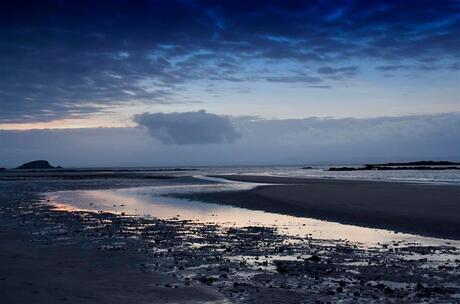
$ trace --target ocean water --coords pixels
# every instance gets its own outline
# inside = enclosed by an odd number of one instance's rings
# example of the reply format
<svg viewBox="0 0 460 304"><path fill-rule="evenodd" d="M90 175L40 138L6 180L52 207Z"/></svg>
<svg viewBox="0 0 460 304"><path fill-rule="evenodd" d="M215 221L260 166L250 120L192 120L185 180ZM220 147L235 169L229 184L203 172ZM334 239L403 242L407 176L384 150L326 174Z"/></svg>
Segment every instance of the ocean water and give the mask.
<svg viewBox="0 0 460 304"><path fill-rule="evenodd" d="M330 166L318 166L311 169L303 169L299 166L282 166L278 167L246 167L224 168L210 168L209 171L219 171L228 172L231 174L254 174L274 176L297 177L320 178L345 179L381 181L391 181L410 182L423 183L446 184L460 184L460 170L399 170L379 171L375 170L361 171L326 171ZM359 165L345 165L352 167ZM238 172L231 173L233 170Z"/></svg>
<svg viewBox="0 0 460 304"><path fill-rule="evenodd" d="M419 183L442 184L449 184L460 185L460 170L400 170L378 171L374 170L364 171L344 171L340 172L334 171L326 171L330 167L340 167L344 166L351 167L358 167L361 165L339 165L317 166L312 166L312 169L304 169L300 166L238 166L194 167L181 167L179 168L192 169L194 171L154 171L160 169L164 169L167 167L123 168L126 169L147 170L148 173L154 175L176 175L180 176L189 175L208 175L231 174L276 176L289 177L323 178L328 179L347 179L358 180L381 181L389 181ZM121 169L119 168L106 168L109 169ZM146 170L141 173L145 174Z"/></svg>

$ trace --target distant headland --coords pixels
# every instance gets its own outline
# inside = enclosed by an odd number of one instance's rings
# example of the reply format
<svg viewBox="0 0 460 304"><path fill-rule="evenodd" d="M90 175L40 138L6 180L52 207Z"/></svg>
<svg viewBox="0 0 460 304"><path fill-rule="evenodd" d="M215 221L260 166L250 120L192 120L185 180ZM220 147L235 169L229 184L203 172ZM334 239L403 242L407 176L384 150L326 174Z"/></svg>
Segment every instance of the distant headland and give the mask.
<svg viewBox="0 0 460 304"><path fill-rule="evenodd" d="M353 171L376 170L447 170L460 169L460 162L440 161L433 161L421 161L401 163L390 163L370 164L366 164L362 167L331 167L326 171Z"/></svg>
<svg viewBox="0 0 460 304"><path fill-rule="evenodd" d="M44 160L37 160L33 161L25 163L15 169L52 169L61 168L59 167L55 167L51 165L48 161Z"/></svg>

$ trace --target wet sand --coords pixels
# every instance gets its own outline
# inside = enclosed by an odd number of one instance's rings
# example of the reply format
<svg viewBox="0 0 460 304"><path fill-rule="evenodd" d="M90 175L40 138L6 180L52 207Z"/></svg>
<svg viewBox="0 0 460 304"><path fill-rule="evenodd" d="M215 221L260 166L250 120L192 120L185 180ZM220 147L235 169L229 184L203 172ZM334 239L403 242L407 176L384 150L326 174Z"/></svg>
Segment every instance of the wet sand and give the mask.
<svg viewBox="0 0 460 304"><path fill-rule="evenodd" d="M344 240L323 240L306 236L284 235L272 227L224 227L214 223L198 223L178 218L165 220L104 212L72 211L57 210L47 203L43 192L85 189L105 189L163 185L165 180L105 178L101 179L0 181L0 303L252 303L256 304L273 303L456 303L460 297L460 246L447 241L442 245L427 246L413 242L392 241L372 247L368 247ZM174 178L167 181L179 184L193 182L193 179Z"/></svg>
<svg viewBox="0 0 460 304"><path fill-rule="evenodd" d="M159 272L147 272L142 269L142 258L129 252L123 251L92 250L75 244L41 244L31 242L28 235L2 229L0 233L0 293L1 303L45 303L164 303L213 302L223 300L222 296L206 287L198 286L182 286L179 293L173 286L178 283L177 279Z"/></svg>
<svg viewBox="0 0 460 304"><path fill-rule="evenodd" d="M272 183L278 185L265 185L246 191L193 194L189 198L210 202L234 205L239 207L298 216L310 217L320 219L375 228L380 228L428 236L460 240L460 186L446 185L413 184L407 183L340 180L295 178L237 175L225 175L220 177L236 181L260 183Z"/></svg>

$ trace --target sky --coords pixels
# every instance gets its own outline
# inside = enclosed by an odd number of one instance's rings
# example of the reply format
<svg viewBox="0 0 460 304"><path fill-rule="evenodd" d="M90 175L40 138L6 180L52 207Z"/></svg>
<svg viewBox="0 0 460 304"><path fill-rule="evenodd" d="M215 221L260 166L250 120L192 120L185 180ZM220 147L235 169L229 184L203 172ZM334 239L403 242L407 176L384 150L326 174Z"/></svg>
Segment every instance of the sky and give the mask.
<svg viewBox="0 0 460 304"><path fill-rule="evenodd" d="M0 13L0 166L12 167L29 160L43 158L67 166L118 166L220 164L269 164L355 162L433 158L460 159L460 1L449 0L391 1L135 1L122 0L106 1L18 1L2 2Z"/></svg>

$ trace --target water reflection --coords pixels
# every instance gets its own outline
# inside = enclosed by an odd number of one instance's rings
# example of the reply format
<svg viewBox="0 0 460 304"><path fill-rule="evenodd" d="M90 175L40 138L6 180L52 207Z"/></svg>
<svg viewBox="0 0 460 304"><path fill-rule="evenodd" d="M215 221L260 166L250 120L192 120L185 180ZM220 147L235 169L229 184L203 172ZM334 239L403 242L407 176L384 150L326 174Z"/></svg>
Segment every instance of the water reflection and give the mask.
<svg viewBox="0 0 460 304"><path fill-rule="evenodd" d="M185 200L163 196L172 193L184 193L208 191L222 191L250 189L258 185L252 183L232 182L222 182L218 180L213 180L219 182L214 184L174 185L107 190L61 191L47 194L47 199L57 208L68 210L104 211L154 217L162 219L171 219L178 218L184 220L191 220L203 223L211 223L229 227L260 226L277 228L280 233L297 236L321 239L346 240L372 246L381 243L403 242L408 243L416 243L424 245L448 245L460 247L460 242L418 236L400 233L379 229L373 229L318 220L244 209L236 207Z"/></svg>

